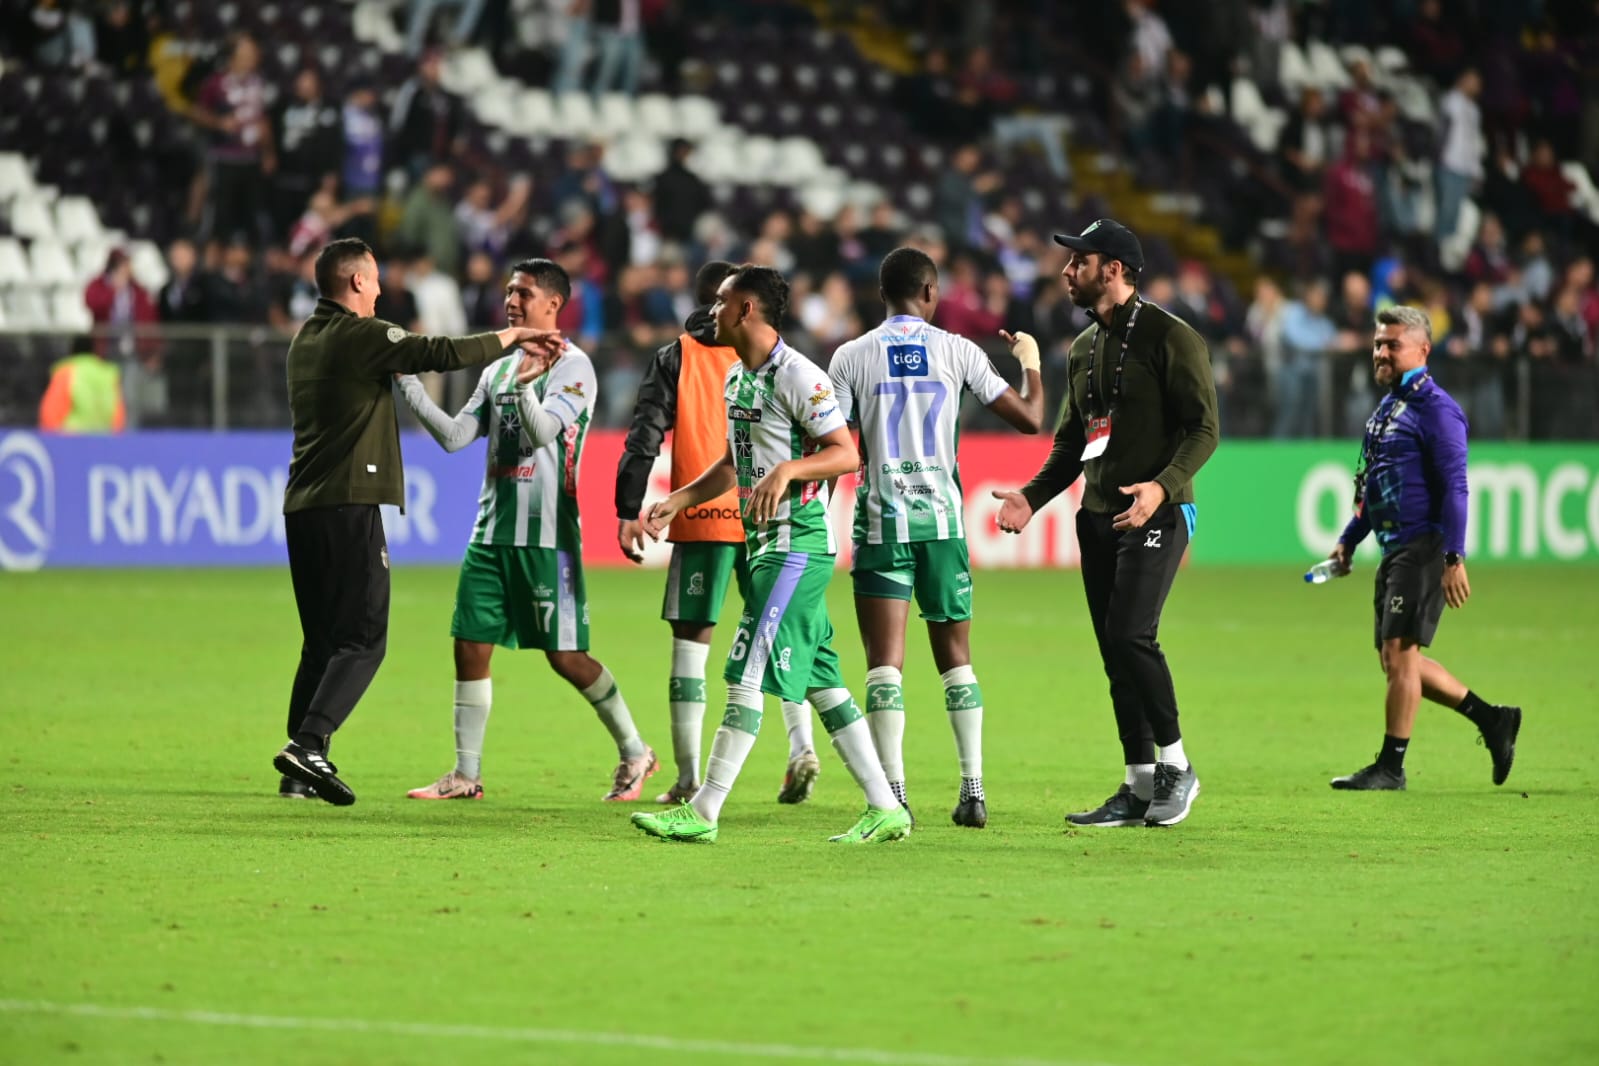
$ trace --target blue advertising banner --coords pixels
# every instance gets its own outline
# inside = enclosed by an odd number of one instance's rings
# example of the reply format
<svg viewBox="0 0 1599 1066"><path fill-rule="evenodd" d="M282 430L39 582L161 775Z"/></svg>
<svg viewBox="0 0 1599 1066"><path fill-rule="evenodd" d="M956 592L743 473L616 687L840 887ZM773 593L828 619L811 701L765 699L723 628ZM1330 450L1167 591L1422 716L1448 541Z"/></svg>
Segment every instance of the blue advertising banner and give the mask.
<svg viewBox="0 0 1599 1066"><path fill-rule="evenodd" d="M76 437L0 431L0 570L30 570L48 566L176 566L286 564L282 502L292 446L288 432L151 432L112 437ZM405 434L402 444L406 468L406 514L385 506L384 520L392 557L397 561L452 563L459 561L476 513L483 468L482 444L449 456L424 434Z"/></svg>

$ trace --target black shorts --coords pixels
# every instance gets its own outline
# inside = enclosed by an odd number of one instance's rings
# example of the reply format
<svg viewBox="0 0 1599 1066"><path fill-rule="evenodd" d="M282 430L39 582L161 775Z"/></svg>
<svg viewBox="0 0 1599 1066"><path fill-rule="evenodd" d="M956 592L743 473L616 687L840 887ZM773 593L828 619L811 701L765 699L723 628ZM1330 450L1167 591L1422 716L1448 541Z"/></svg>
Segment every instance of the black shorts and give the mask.
<svg viewBox="0 0 1599 1066"><path fill-rule="evenodd" d="M1431 644L1446 606L1441 583L1444 566L1442 534L1429 533L1384 555L1376 573L1374 606L1375 612L1375 644L1379 649L1385 640L1399 638L1425 647Z"/></svg>

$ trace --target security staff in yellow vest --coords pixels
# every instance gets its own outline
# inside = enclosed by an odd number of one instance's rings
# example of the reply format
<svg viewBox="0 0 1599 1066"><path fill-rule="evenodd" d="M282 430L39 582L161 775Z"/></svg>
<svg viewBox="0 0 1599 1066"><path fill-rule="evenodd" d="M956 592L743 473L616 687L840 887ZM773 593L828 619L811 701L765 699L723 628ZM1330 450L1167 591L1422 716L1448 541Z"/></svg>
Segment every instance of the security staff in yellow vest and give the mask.
<svg viewBox="0 0 1599 1066"><path fill-rule="evenodd" d="M70 355L53 365L48 388L40 403L39 424L42 431L70 434L101 434L122 432L125 426L125 410L119 366L95 353L93 339L83 334L73 339Z"/></svg>
<svg viewBox="0 0 1599 1066"><path fill-rule="evenodd" d="M403 471L393 391L394 374L449 370L493 361L514 345L529 352L517 379L524 385L540 375L565 344L557 330L513 328L463 338L421 337L373 316L379 289L378 267L370 247L354 238L331 242L319 254L315 267L320 299L291 342L286 362L294 441L284 502L286 546L303 637L299 666L291 691L287 744L273 760L282 776L280 795L313 795L335 805L351 805L356 797L326 757L328 740L347 718L374 677L385 652L390 592L388 556L378 505L403 505Z"/></svg>
<svg viewBox="0 0 1599 1066"><path fill-rule="evenodd" d="M722 281L736 268L730 263L712 260L695 276L696 310L688 316L682 336L657 351L641 382L636 408L617 473L615 498L619 522L618 539L622 552L634 562L643 562L644 536L639 517L653 464L667 432L671 431L671 488L681 488L722 457L728 444L723 391L728 370L738 359L732 348L717 345L709 308ZM721 497L678 514L669 527L668 538L673 544L662 613L674 633L669 696L677 780L657 801L675 805L692 799L699 786L699 754L706 700L705 674L710 642L731 578L744 597L748 588L745 536L734 489ZM799 804L809 797L820 768L815 752L809 708L805 703L782 704L790 745L790 759L778 802Z"/></svg>

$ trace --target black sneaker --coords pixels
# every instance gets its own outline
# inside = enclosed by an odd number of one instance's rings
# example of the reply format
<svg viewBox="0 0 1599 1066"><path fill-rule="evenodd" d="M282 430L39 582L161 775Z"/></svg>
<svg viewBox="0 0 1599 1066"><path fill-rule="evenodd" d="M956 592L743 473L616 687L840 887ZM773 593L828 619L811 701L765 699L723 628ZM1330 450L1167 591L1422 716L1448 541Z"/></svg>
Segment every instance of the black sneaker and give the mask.
<svg viewBox="0 0 1599 1066"><path fill-rule="evenodd" d="M298 799L304 799L315 798L316 792L311 786L288 776L282 776L280 780L279 796L283 798Z"/></svg>
<svg viewBox="0 0 1599 1066"><path fill-rule="evenodd" d="M1492 780L1495 785L1502 785L1510 772L1514 761L1516 744L1522 717L1521 708L1511 706L1495 706L1496 713L1491 723L1480 727L1479 744L1487 747L1492 759Z"/></svg>
<svg viewBox="0 0 1599 1066"><path fill-rule="evenodd" d="M1150 827L1175 825L1186 819L1194 801L1200 793L1200 782L1192 766L1180 768L1173 764L1157 762L1154 772L1154 784L1153 797L1145 816L1145 824Z"/></svg>
<svg viewBox="0 0 1599 1066"><path fill-rule="evenodd" d="M985 800L976 798L968 798L959 800L957 807L952 811L952 820L955 825L980 829L986 827L987 818Z"/></svg>
<svg viewBox="0 0 1599 1066"><path fill-rule="evenodd" d="M281 774L313 787L316 797L334 805L345 806L354 804L356 797L352 790L337 777L337 769L321 753L290 740L274 759L274 765Z"/></svg>
<svg viewBox="0 0 1599 1066"><path fill-rule="evenodd" d="M1352 774L1332 779L1330 783L1332 788L1339 790L1406 790L1406 777L1403 768L1395 772L1375 762Z"/></svg>
<svg viewBox="0 0 1599 1066"><path fill-rule="evenodd" d="M1120 827L1144 825L1149 802L1137 798L1130 785L1124 784L1097 809L1065 815L1070 825L1086 827Z"/></svg>

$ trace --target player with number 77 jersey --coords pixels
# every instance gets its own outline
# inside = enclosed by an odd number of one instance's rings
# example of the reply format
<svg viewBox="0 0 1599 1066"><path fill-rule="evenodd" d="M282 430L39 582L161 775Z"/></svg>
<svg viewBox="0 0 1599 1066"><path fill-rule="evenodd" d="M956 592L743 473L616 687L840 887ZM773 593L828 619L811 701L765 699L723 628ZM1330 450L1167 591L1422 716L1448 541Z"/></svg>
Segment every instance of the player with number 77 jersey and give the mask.
<svg viewBox="0 0 1599 1066"><path fill-rule="evenodd" d="M858 621L868 661L866 715L890 786L907 809L902 751L905 716L901 676L910 597L915 594L945 690L945 706L955 737L962 781L953 822L981 829L987 819L981 772L982 699L969 653L972 588L957 457L961 400L967 391L1023 433L1038 433L1043 423L1043 394L1036 341L1026 334L1003 334L1024 370L1021 391L1012 390L973 341L929 324L939 297L937 269L927 254L909 247L891 251L880 267L880 291L890 317L879 326L836 350L829 371L842 413L860 432L861 465L854 530L853 578Z"/></svg>

